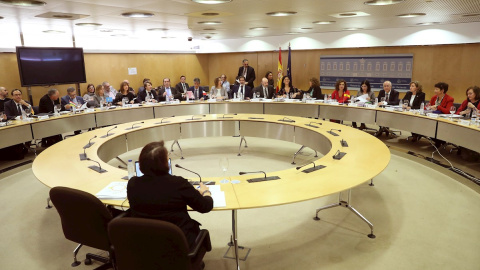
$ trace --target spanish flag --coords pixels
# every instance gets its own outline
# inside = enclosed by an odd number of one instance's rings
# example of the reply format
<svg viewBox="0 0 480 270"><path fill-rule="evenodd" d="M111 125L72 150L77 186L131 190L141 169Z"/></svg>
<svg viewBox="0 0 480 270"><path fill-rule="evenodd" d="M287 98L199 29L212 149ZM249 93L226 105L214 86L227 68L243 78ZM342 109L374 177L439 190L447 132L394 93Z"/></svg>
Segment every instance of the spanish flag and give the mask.
<svg viewBox="0 0 480 270"><path fill-rule="evenodd" d="M281 54L281 47L279 47L279 57L278 64L277 81L277 85L276 92L277 92L281 89L281 85L283 77L283 68Z"/></svg>

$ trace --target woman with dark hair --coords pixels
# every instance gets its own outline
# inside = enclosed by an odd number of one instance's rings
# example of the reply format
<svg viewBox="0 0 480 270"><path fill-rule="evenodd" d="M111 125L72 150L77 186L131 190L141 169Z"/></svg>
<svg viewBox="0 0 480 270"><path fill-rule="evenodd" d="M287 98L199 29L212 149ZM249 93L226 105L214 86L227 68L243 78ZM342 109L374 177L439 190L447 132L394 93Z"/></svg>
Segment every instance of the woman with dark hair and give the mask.
<svg viewBox="0 0 480 270"><path fill-rule="evenodd" d="M324 98L324 94L323 96L320 86L320 82L318 78L314 77L313 77L309 80L310 88L306 91L311 94L310 95L310 96L315 99L322 99Z"/></svg>
<svg viewBox="0 0 480 270"><path fill-rule="evenodd" d="M197 236L200 231L200 223L190 217L187 211L187 206L190 206L193 210L203 213L210 212L213 208L213 200L210 192L207 186L200 182L198 190L192 185L184 177L169 175L168 155L168 151L164 145L164 141L148 143L142 150L139 157L140 170L145 174L140 177L133 176L129 181L127 188L127 194L130 206L132 216L137 217L156 219L170 222L176 225L183 231L190 246L194 245Z"/></svg>
<svg viewBox="0 0 480 270"><path fill-rule="evenodd" d="M122 82L120 86L119 92L117 93L113 103L118 105L122 105L122 100L125 98L129 99L128 100L128 102L126 102L132 104L136 101L134 93L130 92L129 90L130 88L128 83L126 82Z"/></svg>
<svg viewBox="0 0 480 270"><path fill-rule="evenodd" d="M87 90L83 97L84 101L86 102L93 101L93 100L95 93L95 86L92 84L88 84L87 86Z"/></svg>
<svg viewBox="0 0 480 270"><path fill-rule="evenodd" d="M480 109L480 87L476 86L472 86L468 88L467 87L466 94L467 98L461 105L458 109L456 113L456 114L460 115L464 115L466 117L472 117L473 114L477 113Z"/></svg>
<svg viewBox="0 0 480 270"><path fill-rule="evenodd" d="M421 103L423 102L424 104L425 100L425 94L422 90L422 88L421 84L417 81L412 81L410 84L410 91L406 93L405 97L403 98L403 102L408 102L407 110L408 109L420 109Z"/></svg>
<svg viewBox="0 0 480 270"><path fill-rule="evenodd" d="M220 77L218 77L214 79L214 86L212 86L210 92L211 98L221 99L225 99L228 97L226 89L224 89L222 85L222 81Z"/></svg>
<svg viewBox="0 0 480 270"><path fill-rule="evenodd" d="M266 72L265 78L269 79L268 80L268 85L274 86L273 73L271 71L267 71L267 74Z"/></svg>
<svg viewBox="0 0 480 270"><path fill-rule="evenodd" d="M360 89L357 93L356 97L361 97L359 96L367 95L366 101L371 102L374 100L375 100L375 95L371 88L370 82L367 80L365 80L361 82L361 86ZM361 123L361 125L359 129L362 130L366 128L366 127L365 123ZM352 122L352 126L355 128L357 128L357 126L356 122Z"/></svg>
<svg viewBox="0 0 480 270"><path fill-rule="evenodd" d="M346 103L350 98L350 93L347 88L347 83L345 80L341 79L337 81L335 85L335 90L332 94L332 98L333 100L337 100L340 103Z"/></svg>
<svg viewBox="0 0 480 270"><path fill-rule="evenodd" d="M288 76L284 76L282 80L281 87L281 88L278 93L279 96L283 96L284 98L301 99L302 97L302 93L297 88L293 87L291 80Z"/></svg>

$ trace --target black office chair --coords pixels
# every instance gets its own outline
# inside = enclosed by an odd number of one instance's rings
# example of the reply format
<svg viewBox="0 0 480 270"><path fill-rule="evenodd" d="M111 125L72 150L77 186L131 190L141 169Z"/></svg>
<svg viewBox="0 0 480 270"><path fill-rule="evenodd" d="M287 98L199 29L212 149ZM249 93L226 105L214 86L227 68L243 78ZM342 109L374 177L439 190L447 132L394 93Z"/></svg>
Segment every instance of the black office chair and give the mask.
<svg viewBox="0 0 480 270"><path fill-rule="evenodd" d="M50 197L60 216L63 230L66 239L70 240L79 244L74 251L74 260L72 267L78 266L82 263L77 260L76 256L80 248L84 245L103 250L108 251L110 256L108 258L93 254L88 253L86 256L85 265L92 264L92 259L105 263L95 270L105 269L109 269L113 267L113 261L110 242L108 237L107 226L112 219L112 215L101 201L91 194L78 190L65 187L55 187L50 190Z"/></svg>
<svg viewBox="0 0 480 270"><path fill-rule="evenodd" d="M140 269L144 270L155 269L204 269L203 258L206 252L211 251L211 244L208 230L201 230L199 235L196 240L195 245L189 249L187 241L181 229L172 223L153 219L135 218L128 217L114 220L108 225L108 231L115 254L115 264L117 270L132 269Z"/></svg>

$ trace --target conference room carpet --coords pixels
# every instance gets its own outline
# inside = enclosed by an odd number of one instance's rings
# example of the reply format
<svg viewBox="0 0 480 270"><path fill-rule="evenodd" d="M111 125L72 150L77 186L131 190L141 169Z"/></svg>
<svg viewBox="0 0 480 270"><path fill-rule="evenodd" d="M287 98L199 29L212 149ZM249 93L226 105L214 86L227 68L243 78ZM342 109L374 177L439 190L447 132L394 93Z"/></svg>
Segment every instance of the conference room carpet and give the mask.
<svg viewBox="0 0 480 270"><path fill-rule="evenodd" d="M478 269L480 262L478 251L480 247L480 191L479 186L435 164L429 164L417 157L406 154L405 146L423 155L431 153L433 148L424 142L412 144L401 137L394 139L381 138L391 147L392 155L389 166L379 176L375 177L373 188L366 183L353 189L351 204L374 224L375 239L368 239L369 227L349 210L339 207L319 212L320 221L313 220L316 208L335 202L339 196L333 195L298 203L238 211L238 231L240 245L251 248L247 260L240 263L241 269L451 269ZM28 165L0 175L0 204L3 208L0 212L0 269L71 269L72 253L77 244L64 239L58 214L55 209L45 209L49 189L37 180ZM237 156L239 138L224 137L180 140L185 160L180 160L178 148L171 155L172 161L199 173L204 177L222 175L219 163L220 157L227 157L229 161L228 175L234 180L239 171L263 170L268 173L295 166L290 164L294 152L298 150L299 145L287 142L256 138L247 138L248 148L242 148L242 157ZM206 269L235 269L235 261L224 257L231 232L231 211L213 211L207 214L191 213L211 234L213 250L205 256ZM443 155L453 161L455 166L463 166L478 178L478 163L467 163L445 150ZM313 159L314 152L307 148L297 158L297 165ZM86 252L105 253L84 246L77 257L84 260ZM131 157L137 160L139 149L120 156L125 160ZM196 176L174 167L174 173L188 178ZM98 264L86 266L82 263L77 269L94 269ZM368 168L369 160L357 160ZM116 159L109 163L115 166L120 164ZM3 162L0 169L13 163Z"/></svg>

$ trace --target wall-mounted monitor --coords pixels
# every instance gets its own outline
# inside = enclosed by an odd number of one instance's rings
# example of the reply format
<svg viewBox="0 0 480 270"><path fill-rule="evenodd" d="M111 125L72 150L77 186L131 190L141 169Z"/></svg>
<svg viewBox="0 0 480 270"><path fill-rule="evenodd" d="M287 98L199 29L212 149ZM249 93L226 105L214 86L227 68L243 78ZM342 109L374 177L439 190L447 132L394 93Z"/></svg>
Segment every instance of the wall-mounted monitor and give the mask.
<svg viewBox="0 0 480 270"><path fill-rule="evenodd" d="M16 47L17 59L21 82L22 87L30 86L51 85L61 84L86 83L86 77L83 50L82 48L59 48L31 47Z"/></svg>

